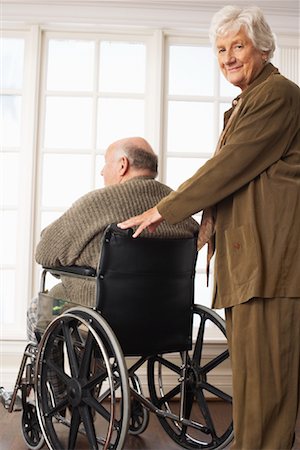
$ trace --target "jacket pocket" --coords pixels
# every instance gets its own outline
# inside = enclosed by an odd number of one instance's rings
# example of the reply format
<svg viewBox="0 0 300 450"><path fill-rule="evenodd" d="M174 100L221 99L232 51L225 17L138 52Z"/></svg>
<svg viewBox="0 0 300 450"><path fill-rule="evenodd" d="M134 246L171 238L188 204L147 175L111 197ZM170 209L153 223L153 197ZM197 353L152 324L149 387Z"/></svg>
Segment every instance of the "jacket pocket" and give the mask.
<svg viewBox="0 0 300 450"><path fill-rule="evenodd" d="M232 282L237 285L243 284L254 278L257 274L259 269L258 266L258 255L256 242L253 228L250 224L231 229L227 229L225 232L225 237L227 257L229 274L232 278Z"/></svg>

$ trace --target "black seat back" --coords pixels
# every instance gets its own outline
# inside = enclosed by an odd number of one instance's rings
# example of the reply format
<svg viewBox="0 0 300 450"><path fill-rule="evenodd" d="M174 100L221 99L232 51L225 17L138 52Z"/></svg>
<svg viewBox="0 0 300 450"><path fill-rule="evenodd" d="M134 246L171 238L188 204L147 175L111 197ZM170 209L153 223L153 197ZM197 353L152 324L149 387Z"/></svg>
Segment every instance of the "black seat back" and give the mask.
<svg viewBox="0 0 300 450"><path fill-rule="evenodd" d="M126 356L133 355L146 355L185 350L191 347L192 321L191 309L193 304L194 292L194 278L197 253L196 246L196 238L176 239L132 238L132 230L121 231L116 225L110 225L106 231L103 243L97 276L97 308L112 327Z"/></svg>

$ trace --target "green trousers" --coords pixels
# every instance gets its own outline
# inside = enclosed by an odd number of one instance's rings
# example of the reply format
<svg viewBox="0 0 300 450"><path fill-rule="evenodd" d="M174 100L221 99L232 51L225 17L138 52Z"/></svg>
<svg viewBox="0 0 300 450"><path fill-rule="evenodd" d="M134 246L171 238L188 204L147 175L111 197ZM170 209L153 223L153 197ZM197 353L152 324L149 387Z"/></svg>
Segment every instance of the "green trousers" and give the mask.
<svg viewBox="0 0 300 450"><path fill-rule="evenodd" d="M292 446L299 402L300 356L300 298L270 298L266 299L254 298L247 302L226 309L226 327L232 367L234 440L231 450L290 450Z"/></svg>

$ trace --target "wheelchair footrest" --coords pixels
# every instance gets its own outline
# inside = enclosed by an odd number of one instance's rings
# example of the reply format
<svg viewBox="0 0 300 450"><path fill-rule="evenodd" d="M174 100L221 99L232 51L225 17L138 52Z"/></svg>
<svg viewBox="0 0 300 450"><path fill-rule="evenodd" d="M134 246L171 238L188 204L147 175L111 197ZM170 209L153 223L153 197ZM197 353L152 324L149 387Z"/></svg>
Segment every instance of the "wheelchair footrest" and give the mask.
<svg viewBox="0 0 300 450"><path fill-rule="evenodd" d="M4 387L0 387L0 401L6 409L9 409L11 402L13 394L13 391L7 391ZM20 397L18 395L15 400L14 407L14 411L18 411L22 410L22 402Z"/></svg>

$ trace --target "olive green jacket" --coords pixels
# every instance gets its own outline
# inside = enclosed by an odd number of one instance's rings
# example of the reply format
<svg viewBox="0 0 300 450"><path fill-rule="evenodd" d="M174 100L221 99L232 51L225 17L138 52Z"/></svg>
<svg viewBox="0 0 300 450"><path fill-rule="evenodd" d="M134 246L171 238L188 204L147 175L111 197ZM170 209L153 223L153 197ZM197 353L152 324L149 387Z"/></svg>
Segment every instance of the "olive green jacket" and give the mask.
<svg viewBox="0 0 300 450"><path fill-rule="evenodd" d="M228 127L221 151L203 166L175 192L169 195L158 204L158 210L169 223L176 223L196 212L211 206L216 205L216 247L213 304L214 308L227 307L242 303L254 297L300 297L300 112L300 88L282 76L274 66L269 63L247 89L238 97L242 102L239 110ZM225 114L225 124L233 110L233 108Z"/></svg>

